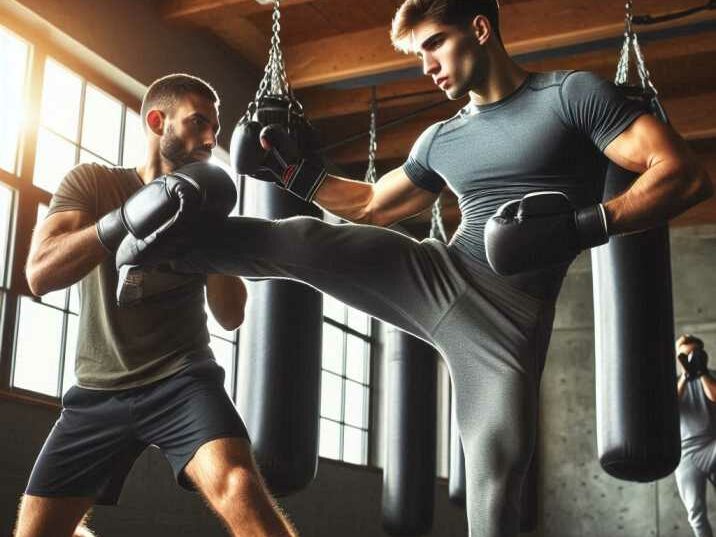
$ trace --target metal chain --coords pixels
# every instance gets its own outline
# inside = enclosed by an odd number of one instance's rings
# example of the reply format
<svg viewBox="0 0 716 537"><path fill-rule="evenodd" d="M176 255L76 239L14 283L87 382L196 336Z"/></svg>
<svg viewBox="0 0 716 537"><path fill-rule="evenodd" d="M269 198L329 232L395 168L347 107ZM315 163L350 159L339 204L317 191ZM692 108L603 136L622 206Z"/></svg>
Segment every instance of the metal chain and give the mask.
<svg viewBox="0 0 716 537"><path fill-rule="evenodd" d="M620 85L629 85L630 63L630 58L632 49L636 59L636 65L642 88L651 90L656 95L658 93L650 78L650 74L648 70L638 42L638 38L636 34L633 30L633 0L627 0L625 7L626 12L625 19L625 39L621 50L615 78L615 84Z"/></svg>
<svg viewBox="0 0 716 537"><path fill-rule="evenodd" d="M431 238L440 240L446 243L447 241L447 234L445 230L442 215L440 198L437 198L432 207L432 213L430 233Z"/></svg>
<svg viewBox="0 0 716 537"><path fill-rule="evenodd" d="M268 61L266 65L264 74L255 97L256 101L267 95L282 96L288 97L293 101L293 92L287 77L284 60L281 47L280 34L281 27L280 22L280 0L274 0L272 20L272 35Z"/></svg>
<svg viewBox="0 0 716 537"><path fill-rule="evenodd" d="M369 142L368 165L365 176L365 181L371 183L375 183L377 179L376 165L377 141L377 108L378 108L376 87L372 86L372 96L370 110Z"/></svg>

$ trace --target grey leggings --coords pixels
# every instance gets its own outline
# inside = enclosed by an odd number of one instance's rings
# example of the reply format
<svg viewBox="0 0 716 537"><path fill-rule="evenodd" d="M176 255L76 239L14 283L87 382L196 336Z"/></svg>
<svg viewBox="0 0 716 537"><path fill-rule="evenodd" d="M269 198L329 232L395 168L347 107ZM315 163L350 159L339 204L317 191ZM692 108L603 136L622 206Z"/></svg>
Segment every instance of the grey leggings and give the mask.
<svg viewBox="0 0 716 537"><path fill-rule="evenodd" d="M179 270L222 273L252 277L288 278L302 281L358 309L416 335L434 345L444 357L450 371L456 399L457 418L465 451L468 523L472 537L511 537L519 534L520 490L535 444L539 380L548 343L554 311L554 301L541 301L514 288L488 268L466 271L446 245L434 240L418 241L388 229L356 224L333 225L307 216L274 221L245 217L230 218L225 233L204 238L174 266Z"/></svg>
<svg viewBox="0 0 716 537"><path fill-rule="evenodd" d="M696 537L713 537L712 529L708 519L708 507L706 501L707 480L709 475L716 472L716 440L702 446L682 450L682 457L680 463L675 472L677 487L683 503L687 511L689 523Z"/></svg>

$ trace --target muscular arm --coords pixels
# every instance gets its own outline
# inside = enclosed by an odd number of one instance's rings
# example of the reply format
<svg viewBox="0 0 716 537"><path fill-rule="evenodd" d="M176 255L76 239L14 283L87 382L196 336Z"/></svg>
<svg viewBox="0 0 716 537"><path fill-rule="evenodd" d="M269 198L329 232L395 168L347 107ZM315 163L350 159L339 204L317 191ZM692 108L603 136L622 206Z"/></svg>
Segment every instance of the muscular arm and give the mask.
<svg viewBox="0 0 716 537"><path fill-rule="evenodd" d="M51 291L68 287L82 278L101 262L108 254L98 239L94 222L88 213L81 211L65 211L51 215L35 229L26 266L26 274L30 289L34 294L39 296Z"/></svg>
<svg viewBox="0 0 716 537"><path fill-rule="evenodd" d="M707 373L698 378L706 396L711 402L716 402L716 381L711 375Z"/></svg>
<svg viewBox="0 0 716 537"><path fill-rule="evenodd" d="M711 196L713 192L712 184L705 170L696 160L684 141L673 129L648 114L641 116L628 128L607 146L605 153L608 158L622 167L641 174L628 190L605 204L611 234L618 234L637 231L658 225Z"/></svg>
<svg viewBox="0 0 716 537"><path fill-rule="evenodd" d="M682 397L685 390L686 385L687 381L686 380L685 375L682 371L682 374L678 377L677 386L677 396L679 399Z"/></svg>
<svg viewBox="0 0 716 537"><path fill-rule="evenodd" d="M228 331L237 329L243 322L245 306L247 298L247 291L244 283L241 279L237 277L218 274L209 274L207 277L207 301L212 314L217 321L224 329Z"/></svg>
<svg viewBox="0 0 716 537"><path fill-rule="evenodd" d="M330 176L326 178L318 191L314 201L328 211L340 217L353 222L383 226L387 226L419 213L434 203L438 195L416 186L407 176L401 167L383 175L379 181L374 184Z"/></svg>

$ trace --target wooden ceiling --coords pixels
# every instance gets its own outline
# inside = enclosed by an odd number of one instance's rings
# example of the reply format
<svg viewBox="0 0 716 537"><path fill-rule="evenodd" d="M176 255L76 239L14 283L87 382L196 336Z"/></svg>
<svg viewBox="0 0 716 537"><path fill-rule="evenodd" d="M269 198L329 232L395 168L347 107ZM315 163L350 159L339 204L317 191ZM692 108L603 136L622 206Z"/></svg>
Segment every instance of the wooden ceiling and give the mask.
<svg viewBox="0 0 716 537"><path fill-rule="evenodd" d="M394 51L388 36L390 20L402 0L281 0L281 42L289 78L310 119L317 126L326 145L337 146L326 153L328 159L346 173L355 177L365 173L368 147L367 133L372 90L375 85L379 104L378 125L395 122L381 130L378 140L378 171L383 172L402 163L417 136L430 124L453 114L465 102L448 102L427 77L421 75L416 58ZM501 0L501 30L507 49L527 70L587 69L613 79L623 37L625 0ZM716 179L716 10L705 10L688 17L655 25L636 27L649 70L673 125L687 140L709 170L712 179ZM162 0L161 16L178 24L193 25L214 33L250 62L263 69L271 37L272 3L254 0ZM635 0L634 14L662 15L702 5L706 0ZM679 218L681 224L716 223L716 201L708 201ZM459 219L453 200L447 197L447 219Z"/></svg>

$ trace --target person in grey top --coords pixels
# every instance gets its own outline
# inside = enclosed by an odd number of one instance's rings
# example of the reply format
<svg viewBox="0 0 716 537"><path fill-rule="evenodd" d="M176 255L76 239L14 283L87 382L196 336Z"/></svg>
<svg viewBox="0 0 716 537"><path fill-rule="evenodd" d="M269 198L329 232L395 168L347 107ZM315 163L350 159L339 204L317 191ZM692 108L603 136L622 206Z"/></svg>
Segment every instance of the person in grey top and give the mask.
<svg viewBox="0 0 716 537"><path fill-rule="evenodd" d="M681 335L676 342L676 350L681 371L677 384L679 403L681 431L682 457L675 473L678 490L688 515L688 520L696 537L712 537L713 533L708 517L706 498L707 480L712 480L716 470L716 377L716 371L708 369L708 357L702 340L692 335Z"/></svg>
<svg viewBox="0 0 716 537"><path fill-rule="evenodd" d="M626 233L659 224L711 195L711 181L674 130L632 105L608 83L587 72L528 73L509 57L499 35L498 10L495 0L405 0L393 20L392 42L401 50L416 55L426 73L449 99L470 98L460 113L428 128L418 139L404 165L386 174L375 184L328 175L317 158L301 151L280 127L242 124L234 135L237 168L255 179L269 181L353 223L332 225L315 218L297 217L274 221L232 216L220 228L197 232L195 242L178 257L171 240L151 243L129 235L116 252L118 265L151 265L171 259L176 270L192 273L220 273L258 277L287 278L303 281L357 308L420 337L438 349L447 363L453 383L459 429L465 453L467 518L471 537L514 537L518 534L521 487L535 446L539 384L551 332L556 294L569 261L584 247L606 241L609 234ZM525 218L511 226L519 231L550 219L549 241L521 240L534 254L534 265L526 273L503 277L492 270L484 243L486 223L500 206L526 196L539 205L543 191L555 191L574 208L551 213L554 218ZM417 241L385 227L430 207L445 187L457 194L464 219L449 246L435 240ZM605 156L640 175L632 187L603 206L599 205ZM515 248L511 241L496 241L499 249ZM560 249L562 262L550 263Z"/></svg>
<svg viewBox="0 0 716 537"><path fill-rule="evenodd" d="M177 274L159 266L142 272L144 295L130 306L118 306L115 296L117 281L112 236L132 222L126 209L134 200L135 213L145 214L144 207L156 199L172 203L170 185L208 187L213 179L226 199L224 217L236 199L235 184L225 171L206 163L215 145L219 126L217 94L207 83L190 75L174 74L155 81L144 96L141 113L146 141L146 160L134 169L97 164L82 164L69 171L52 198L49 214L35 231L26 270L29 286L37 296L79 282L81 304L76 362L77 383L63 396L61 413L35 462L19 511L15 537L90 536L85 516L93 504L113 505L118 502L124 481L136 459L150 444L158 447L168 460L179 486L201 492L233 535L290 536L296 533L267 492L253 458L246 429L224 387L224 371L216 362L209 346L205 302L223 329L234 330L242 323L247 295L242 279L231 276Z"/></svg>

